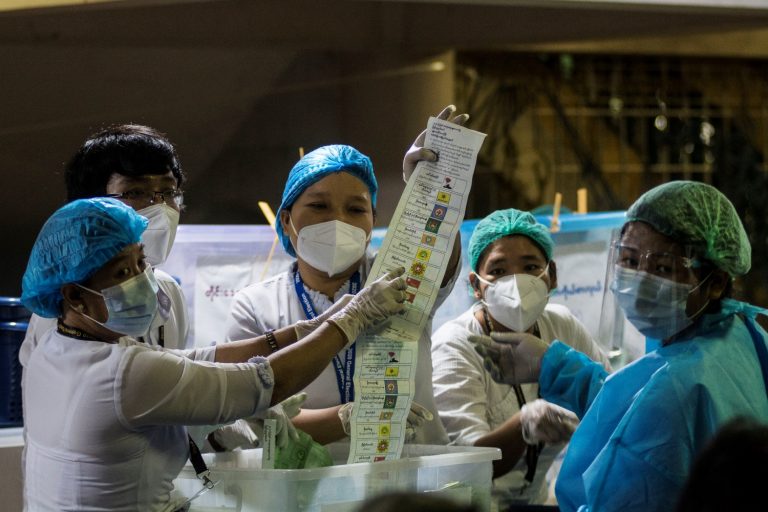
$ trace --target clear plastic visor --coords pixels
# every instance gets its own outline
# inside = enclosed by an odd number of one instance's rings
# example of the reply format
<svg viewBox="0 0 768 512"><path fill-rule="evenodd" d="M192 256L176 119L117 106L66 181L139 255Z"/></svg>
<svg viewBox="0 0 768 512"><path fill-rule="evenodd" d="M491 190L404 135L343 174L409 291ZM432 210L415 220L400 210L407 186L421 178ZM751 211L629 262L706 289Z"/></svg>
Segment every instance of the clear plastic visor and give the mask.
<svg viewBox="0 0 768 512"><path fill-rule="evenodd" d="M627 245L617 241L611 244L607 261L605 286L599 333L603 346L611 347L609 354L614 368L620 367L656 348L665 340L689 326L696 311L689 311L688 298L700 282L695 269L700 267L700 261L695 257L693 248L682 247L680 253L651 251Z"/></svg>

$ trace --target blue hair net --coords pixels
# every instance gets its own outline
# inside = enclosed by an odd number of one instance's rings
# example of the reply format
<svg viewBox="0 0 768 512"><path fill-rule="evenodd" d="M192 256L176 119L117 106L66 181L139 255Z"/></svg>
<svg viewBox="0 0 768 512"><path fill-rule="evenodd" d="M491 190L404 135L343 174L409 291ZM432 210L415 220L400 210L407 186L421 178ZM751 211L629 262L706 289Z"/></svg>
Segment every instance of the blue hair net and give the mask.
<svg viewBox="0 0 768 512"><path fill-rule="evenodd" d="M129 245L138 242L148 223L147 219L139 215L130 207L115 199L105 198L94 198L73 201L60 208L44 224L34 244L22 282L22 303L30 310L42 317L52 318L60 315L61 288L64 284L84 281Z"/></svg>
<svg viewBox="0 0 768 512"><path fill-rule="evenodd" d="M295 164L288 176L283 194L282 201L277 213L275 230L285 250L292 256L296 256L289 237L285 232L280 219L280 211L289 209L303 192L313 184L330 174L340 172L346 172L358 178L367 185L371 194L372 204L375 208L378 187L371 160L353 147L346 145L329 145L318 148L307 154Z"/></svg>
<svg viewBox="0 0 768 512"><path fill-rule="evenodd" d="M476 226L469 241L468 251L472 270L477 272L477 266L484 251L491 243L503 237L513 235L523 235L532 240L543 252L548 260L551 259L554 247L554 243L547 227L537 222L532 214L515 209L496 210L480 221Z"/></svg>
<svg viewBox="0 0 768 512"><path fill-rule="evenodd" d="M704 258L732 276L740 276L746 274L751 266L751 245L741 221L732 203L717 189L704 183L689 181L674 181L656 187L643 194L627 211L628 221L643 221L662 234L698 249Z"/></svg>

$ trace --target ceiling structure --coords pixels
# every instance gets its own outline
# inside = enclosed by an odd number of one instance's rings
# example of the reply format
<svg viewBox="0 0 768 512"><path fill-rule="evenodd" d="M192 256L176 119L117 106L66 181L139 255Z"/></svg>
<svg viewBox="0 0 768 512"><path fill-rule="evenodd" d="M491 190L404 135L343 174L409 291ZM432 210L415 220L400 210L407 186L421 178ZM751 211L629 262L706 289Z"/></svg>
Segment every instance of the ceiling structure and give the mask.
<svg viewBox="0 0 768 512"><path fill-rule="evenodd" d="M73 6L0 12L0 44L101 45L146 45L304 49L435 52L450 49L519 49L523 46L568 44L640 38L678 38L698 34L755 31L768 27L768 6L763 0L723 1L710 0L629 2L620 0L579 2L575 0L509 1L470 1L270 0L159 1L151 2L135 0L72 2Z"/></svg>
<svg viewBox="0 0 768 512"><path fill-rule="evenodd" d="M63 200L61 166L88 134L109 123L134 121L153 125L168 133L180 149L198 204L184 215L187 222L223 222L200 206L210 194L218 171L239 157L238 149L260 143L264 149L260 162L235 162L236 166L285 171L284 162L267 156L295 152L294 146L320 142L314 135L320 122L304 127L296 121L310 115L322 118L328 138L359 134L371 125L365 141L380 156L385 148L399 148L379 157L383 165L397 170L401 152L433 106L451 93L444 76L450 74L451 63L439 56L451 51L590 52L703 55L768 58L768 8L763 1L652 1L647 2L551 0L532 1L370 0L153 0L92 1L40 0L0 0L0 112L0 172L9 196L0 207L4 220L0 235L20 250L5 256L12 270L0 280L0 294L16 295L20 275L35 233L48 213ZM271 182L258 183L265 195L278 196L274 175ZM406 86L392 78L413 77ZM390 138L376 142L380 131ZM233 187L231 178L220 187ZM443 93L434 93L438 81Z"/></svg>

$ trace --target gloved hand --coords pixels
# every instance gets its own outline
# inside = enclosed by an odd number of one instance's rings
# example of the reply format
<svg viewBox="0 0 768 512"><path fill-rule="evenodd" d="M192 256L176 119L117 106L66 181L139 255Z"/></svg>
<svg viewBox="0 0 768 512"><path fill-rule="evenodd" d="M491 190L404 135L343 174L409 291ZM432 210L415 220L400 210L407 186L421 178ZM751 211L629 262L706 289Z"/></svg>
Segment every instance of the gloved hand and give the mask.
<svg viewBox="0 0 768 512"><path fill-rule="evenodd" d="M237 449L249 449L259 447L259 442L256 435L245 420L238 420L233 423L222 426L209 434L207 438L210 443L212 448L216 451L231 451Z"/></svg>
<svg viewBox="0 0 768 512"><path fill-rule="evenodd" d="M404 156L403 165L403 180L407 183L415 169L418 162L422 160L432 162L437 161L438 156L435 151L423 147L426 135L425 129L415 140ZM449 119L457 108L453 105L449 105L442 110L436 117L443 120ZM450 122L460 125L464 125L469 118L469 114L461 114L450 118Z"/></svg>
<svg viewBox="0 0 768 512"><path fill-rule="evenodd" d="M411 442L416 436L417 432L426 421L433 421L434 417L430 411L416 402L412 402L411 405L406 423L405 442Z"/></svg>
<svg viewBox="0 0 768 512"><path fill-rule="evenodd" d="M492 332L490 336L482 335L470 335L468 340L475 345L475 350L483 359L484 366L490 373L494 381L511 385L526 383L534 383L538 381L542 358L549 346L539 338L528 333L500 332Z"/></svg>
<svg viewBox="0 0 768 512"><path fill-rule="evenodd" d="M307 398L307 394L302 392L296 395L291 396L279 404L268 409L264 418L250 418L246 420L248 424L260 441L263 446L264 438L264 419L273 419L277 420L275 445L278 447L285 447L290 441L299 441L299 435L291 419L300 413L301 407Z"/></svg>
<svg viewBox="0 0 768 512"><path fill-rule="evenodd" d="M325 311L314 318L297 322L294 326L295 333L298 341L310 334L324 322L331 318L334 314L338 312L351 301L354 295L346 294L333 304Z"/></svg>
<svg viewBox="0 0 768 512"><path fill-rule="evenodd" d="M400 267L386 274L367 287L363 289L348 302L342 309L331 316L328 321L337 326L344 334L347 340L346 349L352 344L360 333L385 321L391 316L404 310L406 282L403 276L405 269Z"/></svg>
<svg viewBox="0 0 768 512"><path fill-rule="evenodd" d="M288 398L280 403L286 416L290 419L292 419L298 415L301 411L302 406L306 400L308 396L306 392L301 392Z"/></svg>
<svg viewBox="0 0 768 512"><path fill-rule="evenodd" d="M538 399L523 406L520 413L523 439L527 444L535 445L541 442L553 444L569 441L579 422L578 417L572 412L564 408L541 399Z"/></svg>
<svg viewBox="0 0 768 512"><path fill-rule="evenodd" d="M348 436L351 435L351 427L350 425L354 402L347 402L340 407L337 414L338 414L344 433Z"/></svg>
<svg viewBox="0 0 768 512"><path fill-rule="evenodd" d="M422 426L425 421L431 421L435 418L430 411L416 402L412 402L406 422L405 441L408 442L414 439L418 429ZM351 433L351 429L350 425L353 406L354 402L349 402L341 406L338 413L344 432L349 436Z"/></svg>

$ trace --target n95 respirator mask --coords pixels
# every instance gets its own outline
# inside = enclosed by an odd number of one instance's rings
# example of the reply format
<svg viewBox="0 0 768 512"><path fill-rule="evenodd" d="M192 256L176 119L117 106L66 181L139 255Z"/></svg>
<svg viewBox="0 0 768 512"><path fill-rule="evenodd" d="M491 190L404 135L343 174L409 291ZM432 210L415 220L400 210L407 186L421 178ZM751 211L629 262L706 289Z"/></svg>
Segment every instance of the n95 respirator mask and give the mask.
<svg viewBox="0 0 768 512"><path fill-rule="evenodd" d="M140 240L144 245L144 252L147 262L153 266L158 266L165 262L170 252L174 242L179 222L180 216L178 211L164 203L152 205L136 212L148 219L149 223Z"/></svg>
<svg viewBox="0 0 768 512"><path fill-rule="evenodd" d="M548 302L549 294L546 283L541 277L547 271L546 267L538 277L527 274L515 274L502 277L491 282L483 279L477 274L477 278L482 282L488 285L484 291L483 301L493 319L515 332L525 332L532 326L543 312Z"/></svg>
<svg viewBox="0 0 768 512"><path fill-rule="evenodd" d="M291 218L290 225L297 237L296 253L303 260L315 269L327 273L329 277L336 275L349 268L364 256L370 236L362 229L337 220L329 221L306 226L297 232Z"/></svg>

